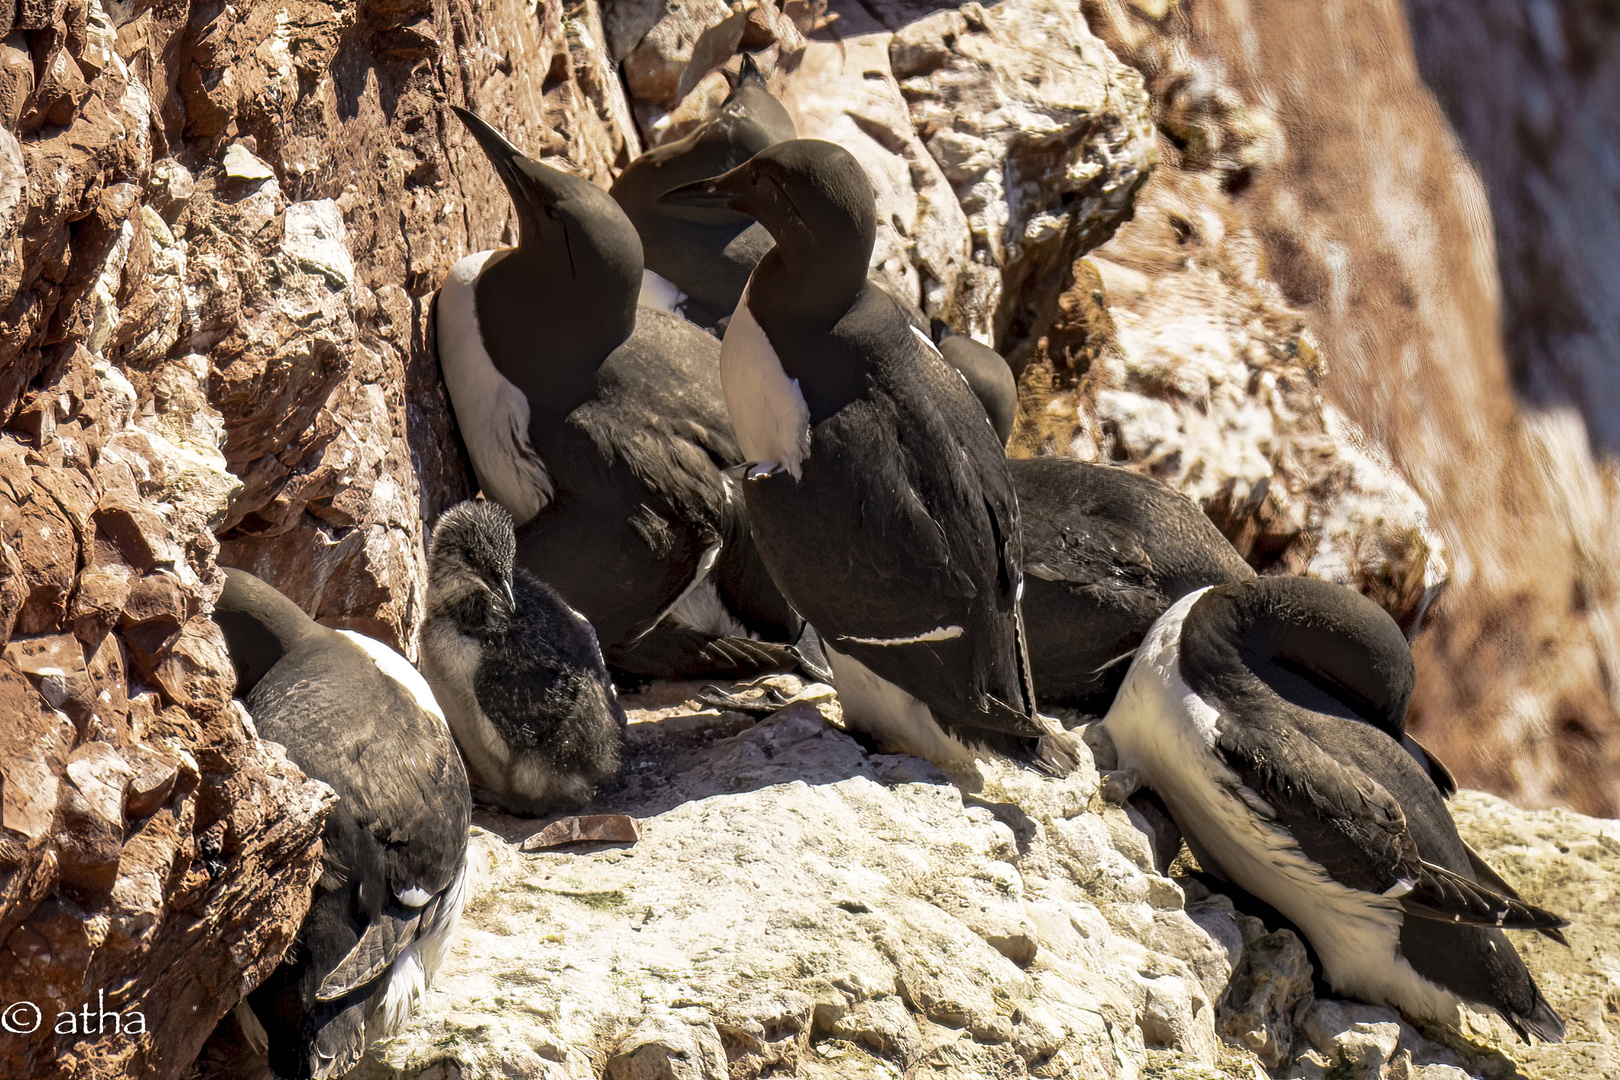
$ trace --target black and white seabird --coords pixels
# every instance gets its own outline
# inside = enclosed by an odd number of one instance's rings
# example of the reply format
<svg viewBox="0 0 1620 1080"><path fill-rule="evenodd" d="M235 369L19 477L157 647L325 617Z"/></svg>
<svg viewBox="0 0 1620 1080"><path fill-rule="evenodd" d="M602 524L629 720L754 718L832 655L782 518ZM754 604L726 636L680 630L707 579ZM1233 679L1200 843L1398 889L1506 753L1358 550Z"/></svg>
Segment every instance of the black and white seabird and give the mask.
<svg viewBox="0 0 1620 1080"><path fill-rule="evenodd" d="M796 666L797 654L776 642L793 641L801 626L759 563L734 482L721 471L742 463L720 391L718 343L682 318L638 305L643 253L634 228L614 200L593 184L529 160L480 118L457 109L503 180L516 206L519 246L471 255L458 262L438 295L437 332L441 366L461 433L486 496L506 507L517 524L517 563L534 571L593 623L610 665L639 677L739 677Z"/></svg>
<svg viewBox="0 0 1620 1080"><path fill-rule="evenodd" d="M464 766L428 685L402 656L372 638L322 627L274 588L243 570L225 569L226 585L212 616L224 633L238 678L237 690L262 737L280 743L303 772L330 785L339 797L324 826L322 872L307 916L283 962L236 1010L247 1041L267 1053L272 1072L287 1079L338 1077L356 1065L369 1042L399 1030L445 958L466 897L470 798Z"/></svg>
<svg viewBox="0 0 1620 1080"><path fill-rule="evenodd" d="M548 587L522 569L514 570L515 540L509 515L493 501L467 501L446 512L435 526L429 545L426 616L419 635L422 670L446 714L476 793L508 810L526 815L576 808L588 802L597 784L620 771L625 718L590 624Z"/></svg>
<svg viewBox="0 0 1620 1080"><path fill-rule="evenodd" d="M1502 928L1553 931L1565 921L1499 888L1494 873L1479 874L1431 777L1387 733L1405 707L1413 677L1410 654L1397 625L1377 605L1348 589L1311 579L1267 578L1195 592L1174 603L1149 632L1105 721L1123 770L1133 771L1165 804L1204 869L1245 889L1292 921L1313 945L1336 992L1391 1005L1417 1018L1455 1026L1464 1003L1489 1008L1502 1015L1522 1039L1562 1040L1565 1027L1536 986Z"/></svg>
<svg viewBox="0 0 1620 1080"><path fill-rule="evenodd" d="M641 302L683 315L700 325L710 328L733 311L751 272L773 242L767 231L747 216L721 207L694 209L681 216L658 204L658 196L674 187L730 171L767 146L796 137L791 116L768 91L763 77L751 56L744 54L737 82L716 113L688 135L648 151L629 164L610 190L640 234L645 254L646 275Z"/></svg>
<svg viewBox="0 0 1620 1080"><path fill-rule="evenodd" d="M1037 736L1055 764L1067 753L1061 727L1036 713L1021 637L1018 597L1022 587L1018 512L1001 447L966 386L890 295L868 280L867 268L875 237L875 202L870 182L854 157L835 144L812 139L773 144L732 172L666 193L671 207L724 205L759 219L777 242L756 268L725 332L721 361L726 401L749 469L744 486L749 521L766 565L789 602L818 630L848 717L870 733L942 764L965 763L972 753L951 734L978 741Z"/></svg>

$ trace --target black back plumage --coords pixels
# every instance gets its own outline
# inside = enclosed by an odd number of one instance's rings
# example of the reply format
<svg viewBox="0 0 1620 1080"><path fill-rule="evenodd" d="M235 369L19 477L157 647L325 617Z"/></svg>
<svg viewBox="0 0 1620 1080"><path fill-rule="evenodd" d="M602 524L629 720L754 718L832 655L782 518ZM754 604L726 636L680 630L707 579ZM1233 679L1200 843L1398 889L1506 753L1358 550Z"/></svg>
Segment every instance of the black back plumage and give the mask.
<svg viewBox="0 0 1620 1080"><path fill-rule="evenodd" d="M755 265L773 243L767 231L744 214L718 207L676 213L656 201L671 188L729 171L769 145L796 137L794 126L784 107L770 94L755 63L745 54L737 83L715 114L690 134L650 150L631 162L611 188L611 196L620 204L642 238L646 267L676 285L692 302L684 308L691 319L707 326L731 314Z"/></svg>
<svg viewBox="0 0 1620 1080"><path fill-rule="evenodd" d="M1272 578L1213 589L1196 601L1182 626L1178 666L1189 688L1219 713L1215 751L1224 765L1271 810L1311 860L1348 888L1396 897L1404 911L1400 950L1420 975L1464 998L1496 1009L1520 1035L1559 1041L1564 1025L1542 996L1501 928L1557 930L1564 920L1522 900L1492 872L1480 874L1429 774L1390 735L1402 725L1413 682L1411 658L1397 626L1377 605L1342 587L1308 579Z"/></svg>
<svg viewBox="0 0 1620 1080"><path fill-rule="evenodd" d="M797 664L792 650L768 642L792 640L800 624L767 578L757 572L742 508L729 493L721 469L740 463L719 387L717 342L681 319L637 306L643 253L635 229L614 200L594 185L530 161L473 114L457 110L487 151L519 210L520 246L488 261L477 282L478 318L486 349L499 372L522 392L530 408L528 437L556 489L548 507L519 529L518 562L545 580L595 625L610 664L639 677L743 676ZM723 636L657 623L697 575L703 555L722 544L712 578L740 624L767 642L731 649ZM538 332L533 321L542 312L545 328Z"/></svg>
<svg viewBox="0 0 1620 1080"><path fill-rule="evenodd" d="M982 406L992 428L1003 445L1010 439L1016 418L1017 406L1017 388L1012 372L1003 357L993 349L967 336L953 333L941 321L933 320L929 328L944 360L960 373L972 393Z"/></svg>
<svg viewBox="0 0 1620 1080"><path fill-rule="evenodd" d="M322 871L307 918L285 960L247 1000L269 1036L270 1066L278 1076L293 1078L339 1075L357 1062L366 1045L369 1013L385 989L389 968L415 941L420 931L441 914L438 908L464 868L470 813L467 779L446 727L351 639L316 623L273 588L242 570L226 569L227 584L213 615L225 634L240 680L238 690L262 737L280 743L302 770L332 787L339 797L324 826ZM432 897L425 905L406 905L399 897L418 889Z"/></svg>
<svg viewBox="0 0 1620 1080"><path fill-rule="evenodd" d="M918 342L886 293L872 286L831 335L832 349L867 366L862 394L852 395L853 379L800 380L812 416L811 452L799 481L780 474L749 481L745 491L757 541L785 595L830 644L926 703L944 724L1037 736L1022 664L1016 601L1021 556L1016 499L992 433L979 420L980 439L964 433L977 407L952 373ZM950 625L962 628L956 637L901 646L868 644L856 639L904 639ZM825 544L821 537L837 538L820 559L804 558L806 544ZM794 376L793 361L783 355L783 367Z"/></svg>
<svg viewBox="0 0 1620 1080"><path fill-rule="evenodd" d="M1176 600L1201 587L1250 580L1255 574L1195 504L1158 481L1119 468L1054 457L1008 460L1022 520L1026 582L1023 610L1037 695L1042 702L1099 714L1106 711L1125 676L1128 658L1156 619Z"/></svg>

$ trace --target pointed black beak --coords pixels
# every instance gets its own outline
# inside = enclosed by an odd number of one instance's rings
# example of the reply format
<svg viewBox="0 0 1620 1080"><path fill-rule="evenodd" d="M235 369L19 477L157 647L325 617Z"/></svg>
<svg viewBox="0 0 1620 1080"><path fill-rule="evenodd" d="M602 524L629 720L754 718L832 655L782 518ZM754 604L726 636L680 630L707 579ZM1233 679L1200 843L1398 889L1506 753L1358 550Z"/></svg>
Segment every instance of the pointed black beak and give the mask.
<svg viewBox="0 0 1620 1080"><path fill-rule="evenodd" d="M525 156L497 130L473 112L456 106L451 107L478 142L505 185L518 211L521 243L526 241L547 210L556 206L567 196L573 177L543 165Z"/></svg>
<svg viewBox="0 0 1620 1080"><path fill-rule="evenodd" d="M521 183L521 175L517 168L517 162L526 157L498 131L477 115L469 110L456 106L450 106L473 135L509 189ZM517 192L513 189L513 197L517 198Z"/></svg>
<svg viewBox="0 0 1620 1080"><path fill-rule="evenodd" d="M675 216L702 219L705 211L732 210L747 213L746 209L739 205L740 193L732 189L731 179L736 175L737 169L721 176L696 181L670 189L661 195L657 201L660 206L666 208ZM690 215L682 213L683 209L693 211Z"/></svg>

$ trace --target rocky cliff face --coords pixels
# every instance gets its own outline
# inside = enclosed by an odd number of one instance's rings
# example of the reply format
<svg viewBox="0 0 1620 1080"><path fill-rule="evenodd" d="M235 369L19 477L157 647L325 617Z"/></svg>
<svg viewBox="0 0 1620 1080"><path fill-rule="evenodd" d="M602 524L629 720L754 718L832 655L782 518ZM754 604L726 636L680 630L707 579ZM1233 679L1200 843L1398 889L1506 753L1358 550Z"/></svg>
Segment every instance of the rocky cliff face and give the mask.
<svg viewBox="0 0 1620 1080"><path fill-rule="evenodd" d="M147 11L115 21L99 4L3 5L0 21L0 379L0 927L0 996L9 1008L0 1042L0 1073L10 1076L173 1076L196 1051L213 1019L276 964L306 910L328 791L307 781L231 702L231 665L205 609L218 588L215 536L238 486L218 448L219 415L207 406L208 364L186 341L185 255L170 228L191 192L181 170L153 164L164 126L153 91L153 60L175 27Z"/></svg>
<svg viewBox="0 0 1620 1080"><path fill-rule="evenodd" d="M1606 815L1616 809L1615 586L1615 474L1602 455L1612 365L1615 287L1613 117L1601 88L1614 86L1613 18L1602 5L1293 4L1260 0L1222 4L1087 0L1092 26L1147 77L1172 170L1211 180L1221 190L1204 207L1251 230L1263 273L1301 313L1323 349L1322 393L1370 437L1421 496L1451 564L1451 581L1415 646L1420 677L1411 719L1465 780L1534 803L1564 802ZM1415 56L1406 11L1412 11L1425 62ZM1451 128L1426 75L1458 120Z"/></svg>
<svg viewBox="0 0 1620 1080"><path fill-rule="evenodd" d="M1613 485L1598 464L1607 245L1556 197L1607 167L1558 125L1601 133L1613 117L1588 107L1614 71L1584 44L1612 28L1601 11L1493 23L1489 48L1522 57L1525 128L1546 150L1534 185L1485 150L1490 115L1430 21L1444 4L1413 4L1424 67L1418 68L1396 6L1158 3L743 2L372 0L235 5L137 0L0 0L0 974L0 1002L39 1002L41 1030L0 1035L0 1075L175 1076L218 1018L276 960L304 911L326 790L305 780L229 703L230 666L205 614L223 561L259 572L327 624L357 629L412 651L428 525L472 487L437 372L430 313L434 289L460 255L511 239L506 193L445 106L470 104L531 153L603 183L644 145L682 133L725 93L719 67L740 48L756 51L803 132L850 146L875 180L882 224L875 269L935 315L1004 349L1020 375L1023 404L1014 450L1126 462L1187 490L1258 567L1319 574L1363 588L1420 635L1417 722L1465 779L1528 799L1612 807ZM649 826L643 847L583 856L527 856L504 845L515 823L488 821L489 878L447 993L375 1069L481 1075L512 1054L536 1075L896 1074L1253 1075L1254 1060L1307 1076L1353 1059L1433 1078L1449 1058L1388 1015L1311 1010L1291 947L1147 871L1122 815L1095 802L1090 773L1054 787L999 773L967 799L917 764L869 756L811 706L715 745L649 713L649 755L679 754L615 796ZM1502 824L1493 841L1533 878L1566 826L1607 852L1605 827L1484 807ZM143 1032L106 1040L51 1029L100 989L115 1009L157 1001ZM1578 318L1525 299L1562 259ZM1615 993L1585 952L1566 992L1570 1009ZM1588 1049L1558 1061L1604 1061L1612 1009L1579 1021ZM1428 75L1483 168L1481 189L1420 75ZM1520 406L1525 387L1564 387L1587 411ZM501 972L535 994L472 1008ZM556 966L524 983L539 917ZM1505 1068L1467 1048L1447 1051L1477 1076ZM1503 345L1498 315L1544 329ZM712 925L727 926L747 962L719 954ZM1255 988L1219 1006L1232 965ZM1546 903L1597 911L1550 881ZM856 845L835 869L823 833ZM636 955L635 979L593 966Z"/></svg>
<svg viewBox="0 0 1620 1080"><path fill-rule="evenodd" d="M1475 1015L1467 1032L1419 1031L1393 1010L1342 1000L1313 985L1307 953L1293 933L1240 913L1191 877L1161 877L1130 815L1098 797L1098 775L1088 762L1062 782L986 765L977 792L965 793L923 761L868 752L840 729L836 699L814 686L766 722L632 699L627 778L594 807L640 818L639 842L525 850L541 822L482 813L473 843L480 874L459 941L424 1009L404 1034L378 1046L356 1075L369 1080L472 1078L723 1080L728 1077L880 1078L885 1077L1231 1080L1365 1078L1369 1080L1586 1079L1620 1070L1620 984L1612 970L1620 879L1620 826L1564 812L1525 813L1489 796L1468 793L1453 804L1463 832L1528 893L1573 918L1569 949L1514 933L1554 1006L1570 1019L1570 1043L1532 1049L1518 1045L1502 1020Z"/></svg>

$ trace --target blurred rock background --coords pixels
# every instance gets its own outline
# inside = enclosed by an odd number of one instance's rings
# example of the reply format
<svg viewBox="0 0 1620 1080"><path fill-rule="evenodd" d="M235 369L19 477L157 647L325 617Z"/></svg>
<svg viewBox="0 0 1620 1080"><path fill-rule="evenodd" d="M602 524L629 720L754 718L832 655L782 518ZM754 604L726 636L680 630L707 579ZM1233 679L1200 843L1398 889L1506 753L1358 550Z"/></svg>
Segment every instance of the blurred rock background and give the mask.
<svg viewBox="0 0 1620 1080"><path fill-rule="evenodd" d="M923 0L610 0L308 0L234 4L180 0L0 0L0 835L0 999L75 1000L99 986L115 1001L168 1000L167 1022L136 1038L88 1043L44 1032L0 1037L0 1075L175 1076L219 1016L274 963L303 912L325 798L229 703L230 665L205 613L223 560L264 575L319 619L412 649L430 523L472 488L437 372L430 317L434 289L460 255L513 239L505 190L445 106L469 104L534 156L604 183L643 147L683 133L726 93L721 65L754 51L806 135L837 139L868 166L881 204L876 269L931 313L1000 347L1019 375L1023 405L1013 450L1125 462L1187 491L1261 570L1322 575L1368 592L1413 633L1420 680L1411 721L1465 783L1529 804L1615 815L1620 795L1616 617L1615 341L1620 340L1620 19L1604 1L1113 0L928 3ZM1128 1027L1151 1013L1145 997L1115 1019Z"/></svg>

